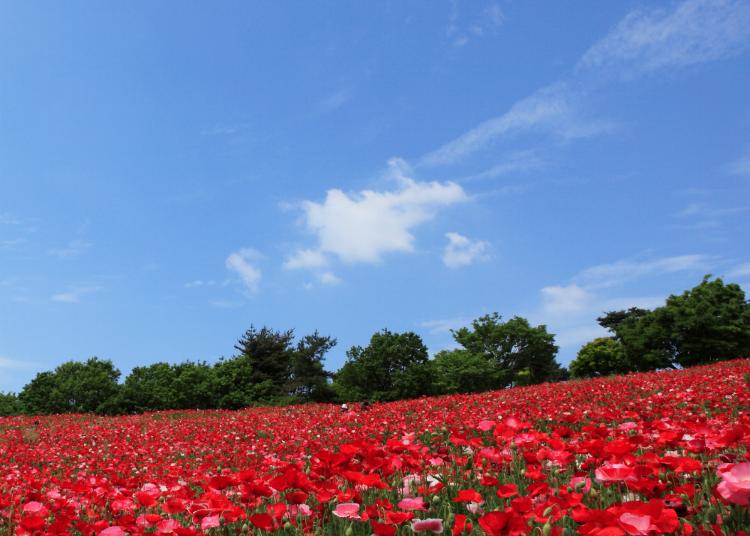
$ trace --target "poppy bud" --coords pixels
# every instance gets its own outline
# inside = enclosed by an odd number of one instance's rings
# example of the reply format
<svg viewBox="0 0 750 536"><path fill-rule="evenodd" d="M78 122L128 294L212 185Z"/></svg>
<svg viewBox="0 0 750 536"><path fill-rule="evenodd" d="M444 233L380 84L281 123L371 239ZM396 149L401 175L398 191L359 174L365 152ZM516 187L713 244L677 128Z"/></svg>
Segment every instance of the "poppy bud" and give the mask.
<svg viewBox="0 0 750 536"><path fill-rule="evenodd" d="M243 533L247 533L249 531L249 527L246 523L242 525L241 530Z"/></svg>
<svg viewBox="0 0 750 536"><path fill-rule="evenodd" d="M543 517L548 517L552 514L553 510L553 508L554 507L550 506L546 508L543 513Z"/></svg>
<svg viewBox="0 0 750 536"><path fill-rule="evenodd" d="M549 536L551 532L552 528L552 526L549 522L545 523L545 524L542 529L542 536Z"/></svg>
<svg viewBox="0 0 750 536"><path fill-rule="evenodd" d="M352 536L353 534L353 530L351 526L348 526L345 532L345 536Z"/></svg>

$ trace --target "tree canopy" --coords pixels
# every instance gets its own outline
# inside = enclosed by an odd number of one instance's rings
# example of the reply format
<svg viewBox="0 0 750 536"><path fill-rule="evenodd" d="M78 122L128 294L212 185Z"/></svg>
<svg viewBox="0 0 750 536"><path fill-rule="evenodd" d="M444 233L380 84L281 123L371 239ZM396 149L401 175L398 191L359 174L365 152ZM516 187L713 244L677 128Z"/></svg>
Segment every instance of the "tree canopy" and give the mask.
<svg viewBox="0 0 750 536"><path fill-rule="evenodd" d="M365 347L353 346L347 353L347 361L335 377L335 387L340 397L346 400L363 400L368 399L385 401L416 397L433 393L433 373L428 358L428 351L421 338L414 332L395 333L385 329L371 336L369 345Z"/></svg>
<svg viewBox="0 0 750 536"><path fill-rule="evenodd" d="M600 337L586 344L580 349L575 360L570 363L569 370L572 377L581 378L602 376L625 373L629 371L621 343L613 337Z"/></svg>
<svg viewBox="0 0 750 536"><path fill-rule="evenodd" d="M564 372L555 359L558 349L554 342L554 335L548 333L545 325L533 326L524 318L516 316L504 322L498 312L480 317L473 321L471 328L465 327L453 332L454 338L469 353L483 357L493 364L495 370L496 388L522 384L533 384L560 379Z"/></svg>

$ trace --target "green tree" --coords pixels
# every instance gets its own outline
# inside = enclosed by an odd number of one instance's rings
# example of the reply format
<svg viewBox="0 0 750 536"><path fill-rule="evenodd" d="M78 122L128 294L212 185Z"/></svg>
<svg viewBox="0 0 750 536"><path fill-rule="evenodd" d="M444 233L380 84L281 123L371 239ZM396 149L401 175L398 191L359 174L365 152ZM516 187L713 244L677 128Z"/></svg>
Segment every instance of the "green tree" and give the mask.
<svg viewBox="0 0 750 536"><path fill-rule="evenodd" d="M217 382L214 367L204 362L195 362L187 361L173 366L175 376L174 381L174 389L176 400L176 407L180 409L207 409L219 407L217 392Z"/></svg>
<svg viewBox="0 0 750 536"><path fill-rule="evenodd" d="M554 335L548 333L545 325L531 326L526 319L516 316L503 323L498 313L491 313L473 321L470 329L465 327L453 332L455 340L470 353L483 356L496 367L497 388L521 384L535 384L547 381L556 381L560 379L563 371L555 359L558 348L554 343Z"/></svg>
<svg viewBox="0 0 750 536"><path fill-rule="evenodd" d="M41 372L19 393L19 398L28 412L45 414L56 413L84 413L88 412L111 413L115 410L112 402L118 398L120 387L117 383L121 372L115 368L111 361L93 357L83 363L72 361L64 363L51 372Z"/></svg>
<svg viewBox="0 0 750 536"><path fill-rule="evenodd" d="M227 359L222 358L214 365L215 385L215 407L223 409L237 409L253 405L257 400L259 390L253 381L252 368L248 359L243 356ZM267 380L267 386L271 380Z"/></svg>
<svg viewBox="0 0 750 536"><path fill-rule="evenodd" d="M448 351L442 351L435 355L434 364L437 381L436 391L448 394L486 391L497 387L501 383L499 371L495 365L483 355L470 352L464 349L457 349Z"/></svg>
<svg viewBox="0 0 750 536"><path fill-rule="evenodd" d="M248 362L250 376L249 380L251 384L257 386L264 384L264 397L287 396L292 373L291 368L293 351L292 342L294 337L293 330L282 332L273 331L265 326L259 330L251 326L235 345L235 349L239 351L237 358L244 359Z"/></svg>
<svg viewBox="0 0 750 536"><path fill-rule="evenodd" d="M0 392L0 416L8 416L23 414L23 407L17 395L13 393Z"/></svg>
<svg viewBox="0 0 750 536"><path fill-rule="evenodd" d="M629 369L629 365L625 359L622 343L613 337L601 337L585 344L578 352L576 359L572 361L569 368L571 376L575 378L584 378L626 373Z"/></svg>
<svg viewBox="0 0 750 536"><path fill-rule="evenodd" d="M123 410L129 412L139 412L172 409L177 409L177 395L175 389L176 374L174 369L169 363L159 362L147 366L135 367L126 378L122 387L120 404Z"/></svg>
<svg viewBox="0 0 750 536"><path fill-rule="evenodd" d="M339 397L345 400L357 400L372 399L385 401L416 397L433 393L434 371L428 357L427 349L419 336L413 332L397 333L385 329L372 335L368 347L354 346L347 352L347 362L335 376L334 387Z"/></svg>

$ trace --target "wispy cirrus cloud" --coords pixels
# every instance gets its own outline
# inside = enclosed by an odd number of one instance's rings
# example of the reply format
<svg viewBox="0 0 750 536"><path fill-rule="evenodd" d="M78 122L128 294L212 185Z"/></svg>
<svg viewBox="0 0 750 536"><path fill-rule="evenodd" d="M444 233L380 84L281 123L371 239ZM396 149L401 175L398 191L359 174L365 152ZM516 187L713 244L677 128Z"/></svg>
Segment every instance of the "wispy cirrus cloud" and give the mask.
<svg viewBox="0 0 750 536"><path fill-rule="evenodd" d="M671 9L658 8L640 9L630 12L604 37L587 50L567 75L512 104L506 112L486 120L449 142L423 156L417 163L424 166L440 166L454 164L490 147L502 140L528 132L544 132L559 140L570 141L610 132L616 127L611 121L591 118L585 112L585 100L612 78L611 72L633 78L663 69L684 67L734 56L750 45L750 4L743 2L704 0L688 0ZM750 171L749 162L740 161L733 167L740 175Z"/></svg>
<svg viewBox="0 0 750 536"><path fill-rule="evenodd" d="M657 8L636 10L628 14L610 31L608 35L593 46L583 55L577 66L581 69L616 69L618 73L633 76L647 73L664 68L678 68L720 59L741 53L750 43L750 5L746 2L703 0L689 0L678 5L672 10Z"/></svg>
<svg viewBox="0 0 750 536"><path fill-rule="evenodd" d="M750 263L743 263L737 265L733 267L726 273L726 277L733 278L750 277Z"/></svg>
<svg viewBox="0 0 750 536"><path fill-rule="evenodd" d="M513 104L509 110L501 115L487 120L421 158L417 164L424 166L437 166L453 164L491 146L500 139L517 135L525 132L538 131L547 132L561 139L568 140L587 137L612 129L612 124L601 120L585 120L579 111L580 89L574 89L568 82L561 82L541 89Z"/></svg>
<svg viewBox="0 0 750 536"><path fill-rule="evenodd" d="M501 7L496 2L484 6L478 3L466 3L461 5L457 2L453 2L446 33L453 47L462 47L466 45L473 39L477 39L494 32L502 26L505 20L505 15ZM462 7L473 7L476 11L472 13L462 13Z"/></svg>
<svg viewBox="0 0 750 536"><path fill-rule="evenodd" d="M598 288L615 286L640 277L670 274L685 271L705 272L712 269L716 266L719 259L712 256L700 254L691 254L638 261L639 260L622 260L611 263L593 266L584 270L574 278L576 282L590 288Z"/></svg>

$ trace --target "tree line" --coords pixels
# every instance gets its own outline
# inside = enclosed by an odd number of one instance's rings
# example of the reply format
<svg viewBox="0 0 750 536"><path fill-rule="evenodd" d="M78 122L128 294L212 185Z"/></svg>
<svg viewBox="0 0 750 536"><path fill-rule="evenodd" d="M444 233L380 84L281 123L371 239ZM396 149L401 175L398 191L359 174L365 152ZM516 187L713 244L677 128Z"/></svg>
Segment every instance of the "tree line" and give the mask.
<svg viewBox="0 0 750 536"><path fill-rule="evenodd" d="M662 307L651 310L636 308L607 312L597 320L613 334L609 337L599 338L584 345L567 371L556 360L558 348L545 325L532 326L527 319L518 316L505 320L496 312L476 319L469 326L452 331L457 348L441 351L431 358L420 336L412 332L397 333L386 329L373 334L367 346L354 346L346 352L346 362L335 374L324 368L325 355L337 344L336 339L315 332L295 340L294 330L282 331L251 326L235 344L236 355L213 363L188 361L177 364L161 362L136 368L120 383L121 373L112 362L94 357L84 362L68 361L52 371L41 372L17 394L0 393L0 415L70 413L126 414L169 409L235 409L247 406L315 402L388 401L430 395L475 392L563 380L696 365L726 359L750 356L750 306L740 286L706 276L699 285L679 296L670 296Z"/></svg>

